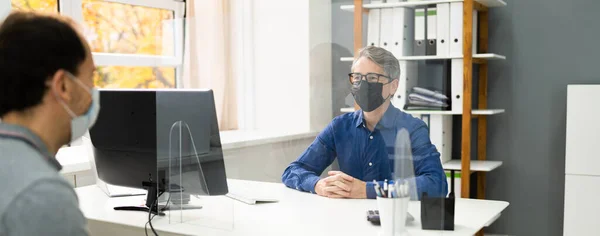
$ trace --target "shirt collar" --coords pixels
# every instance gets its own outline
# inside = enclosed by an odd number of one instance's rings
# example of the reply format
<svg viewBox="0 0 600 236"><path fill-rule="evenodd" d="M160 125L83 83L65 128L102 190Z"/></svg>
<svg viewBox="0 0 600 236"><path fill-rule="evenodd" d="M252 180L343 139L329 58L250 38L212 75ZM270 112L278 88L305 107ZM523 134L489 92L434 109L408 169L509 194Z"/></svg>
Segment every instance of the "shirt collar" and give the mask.
<svg viewBox="0 0 600 236"><path fill-rule="evenodd" d="M390 128L394 126L398 110L398 109L394 107L391 103L388 108L379 122L376 126L376 127L380 127L381 126L385 128ZM356 119L356 127L359 127L365 125L364 117L363 112L362 110L359 110L355 111L354 115Z"/></svg>
<svg viewBox="0 0 600 236"><path fill-rule="evenodd" d="M49 164L55 168L59 171L63 168L62 167L59 162L55 159L54 155L50 153L47 147L38 135L35 134L30 130L24 127L0 122L0 132L4 132L15 135L14 139L17 139L27 143L28 145L32 145L32 148L36 149L49 163ZM8 138L13 138L12 136Z"/></svg>
<svg viewBox="0 0 600 236"><path fill-rule="evenodd" d="M356 119L356 126L357 128L364 125L364 118L362 109L360 109L356 111L355 110L354 115Z"/></svg>
<svg viewBox="0 0 600 236"><path fill-rule="evenodd" d="M388 108L384 114L382 118L379 122L377 126L381 125L382 126L385 128L390 128L394 127L397 115L397 112L400 111L396 108L391 104L390 104Z"/></svg>

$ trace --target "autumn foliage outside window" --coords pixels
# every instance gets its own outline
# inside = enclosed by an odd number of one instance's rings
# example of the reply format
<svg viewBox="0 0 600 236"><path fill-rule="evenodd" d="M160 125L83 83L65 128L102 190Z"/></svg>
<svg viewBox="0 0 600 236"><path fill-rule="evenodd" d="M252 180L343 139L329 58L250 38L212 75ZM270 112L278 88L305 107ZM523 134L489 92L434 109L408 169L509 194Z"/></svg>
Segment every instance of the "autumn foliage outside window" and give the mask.
<svg viewBox="0 0 600 236"><path fill-rule="evenodd" d="M163 22L174 19L174 13L169 10L94 0L82 0L83 25L85 37L87 38L93 52L102 53L113 53L162 56L174 56L165 54L163 42ZM96 86L103 88L175 88L175 67L145 67L123 66L99 66L95 78ZM58 12L58 0L12 0L12 9L52 12Z"/></svg>

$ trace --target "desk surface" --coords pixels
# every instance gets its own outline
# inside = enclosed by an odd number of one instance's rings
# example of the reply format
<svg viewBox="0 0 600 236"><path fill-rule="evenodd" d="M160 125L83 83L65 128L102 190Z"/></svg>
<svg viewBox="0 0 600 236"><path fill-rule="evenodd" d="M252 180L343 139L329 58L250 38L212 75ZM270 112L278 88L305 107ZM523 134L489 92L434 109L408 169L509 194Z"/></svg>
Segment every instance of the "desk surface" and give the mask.
<svg viewBox="0 0 600 236"><path fill-rule="evenodd" d="M58 153L56 154L56 158L59 163L63 166L61 173L66 174L70 174L78 172L90 170L90 166L89 159L87 155L87 151L84 146L76 146L72 147L64 148L59 149Z"/></svg>
<svg viewBox="0 0 600 236"><path fill-rule="evenodd" d="M213 197L202 197L204 209L200 210L187 210L185 214L194 214L201 215L207 212L218 213L221 220L213 222L208 218L196 221L190 220L185 223L176 223L182 213L169 213L164 217L156 216L152 223L156 229L165 232L188 235L333 235L376 235L381 228L366 221L366 211L377 208L376 200L330 199L290 189L281 184L236 180L228 180L230 191L237 192L243 192L252 189L257 194L264 194L268 193L270 198L278 198L280 202L255 205L248 205L223 196ZM409 212L417 219L408 225L409 235L473 235L501 213L510 204L500 201L465 199L456 199L455 231L422 231L420 224L420 202L409 202ZM145 197L108 198L97 186L95 185L75 189L79 197L81 210L89 220L127 226L139 227L142 232L148 217L148 213L138 212L113 211L112 207L126 205L139 205L143 203Z"/></svg>

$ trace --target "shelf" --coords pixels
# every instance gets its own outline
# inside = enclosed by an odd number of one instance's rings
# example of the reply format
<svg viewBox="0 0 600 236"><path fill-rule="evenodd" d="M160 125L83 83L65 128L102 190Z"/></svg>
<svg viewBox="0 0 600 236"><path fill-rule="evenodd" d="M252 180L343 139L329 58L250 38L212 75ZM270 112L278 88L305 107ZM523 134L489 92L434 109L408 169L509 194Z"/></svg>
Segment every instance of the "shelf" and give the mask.
<svg viewBox="0 0 600 236"><path fill-rule="evenodd" d="M448 111L438 111L418 110L406 110L403 112L410 114L418 114L439 115L461 115L462 113L463 112L456 113L458 112ZM503 109L473 109L471 113L473 115L494 115L503 113L506 111Z"/></svg>
<svg viewBox="0 0 600 236"><path fill-rule="evenodd" d="M461 56L455 55L457 56L444 56L429 55L425 56L408 56L398 57L397 59L400 61L410 61L433 60L438 60L457 59L461 59L463 58L462 54ZM502 55L491 53L487 53L483 54L474 54L473 57L475 59L500 60L504 60L507 58L503 55ZM340 60L341 62L347 61L351 62L355 59L352 57L341 57Z"/></svg>
<svg viewBox="0 0 600 236"><path fill-rule="evenodd" d="M504 113L506 111L503 109L475 109L477 110L472 110L472 115L492 115Z"/></svg>
<svg viewBox="0 0 600 236"><path fill-rule="evenodd" d="M489 7L487 8L498 7L502 7L507 6L507 3L505 1L501 0L475 0L475 2L477 2L483 5Z"/></svg>
<svg viewBox="0 0 600 236"><path fill-rule="evenodd" d="M496 221L501 215L502 214L499 214L497 215L485 224L485 227L488 227Z"/></svg>
<svg viewBox="0 0 600 236"><path fill-rule="evenodd" d="M342 57L341 56L340 61L345 62L353 62L354 58L355 57Z"/></svg>
<svg viewBox="0 0 600 236"><path fill-rule="evenodd" d="M436 60L457 59L462 59L463 57L462 55L448 56L443 56L430 55L426 56L411 56L399 57L398 60L401 61L407 61L426 60ZM479 59L498 60L505 60L506 58L505 56L497 54L491 53L486 53L484 54L474 54L473 57L475 59Z"/></svg>
<svg viewBox="0 0 600 236"><path fill-rule="evenodd" d="M489 172L501 166L504 163L501 161L493 161L483 160L485 161L477 160L471 160L470 163L470 170L473 171ZM461 160L451 160L442 164L444 170L456 170L460 171L461 169Z"/></svg>
<svg viewBox="0 0 600 236"><path fill-rule="evenodd" d="M422 1L399 2L389 3L375 3L363 4L363 8L368 9L394 8L405 7L414 7L428 5L433 4L446 3L459 2L463 2L463 0L426 0ZM475 0L475 1L489 8L494 7L502 7L508 5L502 0ZM343 5L339 7L341 10L350 11L354 11L354 5Z"/></svg>
<svg viewBox="0 0 600 236"><path fill-rule="evenodd" d="M482 54L474 54L473 57L474 58L488 59L493 60L497 59L498 60L505 60L506 58L506 56L492 53L486 53ZM462 58L461 56L460 58Z"/></svg>
<svg viewBox="0 0 600 236"><path fill-rule="evenodd" d="M431 1L427 0L429 1L415 1L405 2L383 3L373 3L363 4L363 8L368 9L394 8L405 7L413 7L433 4L444 3L459 2L463 2L463 0L439 0ZM352 11L354 10L354 5L343 5L339 7L341 10Z"/></svg>
<svg viewBox="0 0 600 236"><path fill-rule="evenodd" d="M340 112L346 113L350 113L355 111L355 108L354 107L350 107L348 108L342 108L341 107Z"/></svg>
<svg viewBox="0 0 600 236"><path fill-rule="evenodd" d="M432 115L460 115L463 113L456 113L452 111L439 111L417 110L407 110L409 111L404 110L405 113L419 115L423 114ZM506 111L503 109L475 109L473 110L472 111L472 115L494 115L503 113ZM342 108L341 107L340 112L347 113L353 112L356 110L352 107L347 107L349 108Z"/></svg>

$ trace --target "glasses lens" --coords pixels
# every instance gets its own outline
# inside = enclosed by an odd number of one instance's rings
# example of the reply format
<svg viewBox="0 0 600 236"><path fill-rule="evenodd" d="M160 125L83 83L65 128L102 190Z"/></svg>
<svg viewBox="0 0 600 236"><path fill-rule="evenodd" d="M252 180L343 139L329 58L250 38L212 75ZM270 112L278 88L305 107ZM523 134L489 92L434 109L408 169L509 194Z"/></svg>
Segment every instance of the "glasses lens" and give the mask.
<svg viewBox="0 0 600 236"><path fill-rule="evenodd" d="M367 77L367 81L370 83L375 83L379 82L379 75L375 74L369 74L365 77Z"/></svg>

